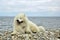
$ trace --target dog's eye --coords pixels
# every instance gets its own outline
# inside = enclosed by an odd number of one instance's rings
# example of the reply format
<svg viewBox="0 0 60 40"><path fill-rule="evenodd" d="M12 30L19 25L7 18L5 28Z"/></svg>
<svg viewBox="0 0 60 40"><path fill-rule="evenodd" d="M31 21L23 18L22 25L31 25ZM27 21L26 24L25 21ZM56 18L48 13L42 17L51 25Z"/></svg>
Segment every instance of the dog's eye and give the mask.
<svg viewBox="0 0 60 40"><path fill-rule="evenodd" d="M24 29L25 29L25 26L21 27Z"/></svg>

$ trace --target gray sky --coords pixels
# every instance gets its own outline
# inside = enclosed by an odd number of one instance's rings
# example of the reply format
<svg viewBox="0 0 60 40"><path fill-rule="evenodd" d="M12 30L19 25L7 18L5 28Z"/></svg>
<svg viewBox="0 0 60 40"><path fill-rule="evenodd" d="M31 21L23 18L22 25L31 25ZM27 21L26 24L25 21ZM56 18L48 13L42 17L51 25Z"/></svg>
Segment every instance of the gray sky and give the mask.
<svg viewBox="0 0 60 40"><path fill-rule="evenodd" d="M60 16L60 0L0 0L0 16L14 16L19 13L24 13L28 16Z"/></svg>

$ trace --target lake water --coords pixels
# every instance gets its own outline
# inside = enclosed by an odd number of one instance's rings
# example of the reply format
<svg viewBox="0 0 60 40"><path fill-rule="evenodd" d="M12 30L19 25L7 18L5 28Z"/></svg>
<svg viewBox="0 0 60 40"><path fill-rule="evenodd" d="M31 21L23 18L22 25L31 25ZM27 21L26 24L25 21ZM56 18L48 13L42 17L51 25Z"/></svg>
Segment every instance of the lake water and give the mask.
<svg viewBox="0 0 60 40"><path fill-rule="evenodd" d="M29 19L30 20L39 26L44 26L46 29L51 28L53 29L60 28L60 17L28 17ZM0 17L0 31L7 31L5 30L12 31L13 29L13 21L14 17Z"/></svg>

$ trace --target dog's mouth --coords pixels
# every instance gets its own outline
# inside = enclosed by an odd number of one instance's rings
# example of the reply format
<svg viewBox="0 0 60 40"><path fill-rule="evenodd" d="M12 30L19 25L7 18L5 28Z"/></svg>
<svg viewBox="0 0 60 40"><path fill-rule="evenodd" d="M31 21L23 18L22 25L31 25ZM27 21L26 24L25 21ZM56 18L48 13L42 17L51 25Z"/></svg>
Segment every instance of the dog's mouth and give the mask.
<svg viewBox="0 0 60 40"><path fill-rule="evenodd" d="M24 22L21 20L16 20L18 24L20 24Z"/></svg>

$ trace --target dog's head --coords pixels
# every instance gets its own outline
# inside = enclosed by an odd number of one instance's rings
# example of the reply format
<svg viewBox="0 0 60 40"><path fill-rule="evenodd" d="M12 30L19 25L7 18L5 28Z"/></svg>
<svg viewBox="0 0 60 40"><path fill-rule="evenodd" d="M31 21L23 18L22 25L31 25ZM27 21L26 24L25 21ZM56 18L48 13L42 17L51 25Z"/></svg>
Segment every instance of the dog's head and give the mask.
<svg viewBox="0 0 60 40"><path fill-rule="evenodd" d="M16 22L18 24L24 23L26 21L26 17L25 14L21 13L23 14L19 14L15 17L14 22Z"/></svg>

